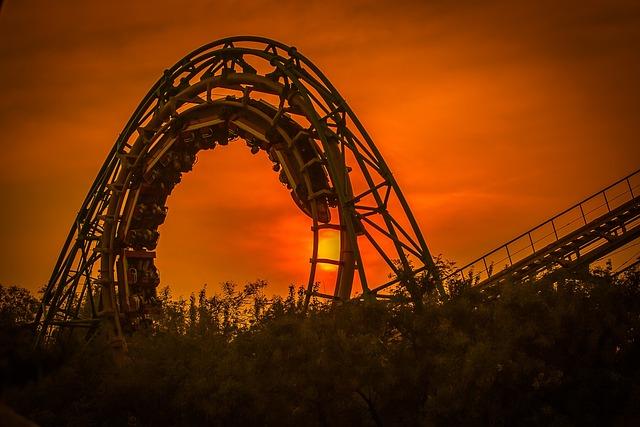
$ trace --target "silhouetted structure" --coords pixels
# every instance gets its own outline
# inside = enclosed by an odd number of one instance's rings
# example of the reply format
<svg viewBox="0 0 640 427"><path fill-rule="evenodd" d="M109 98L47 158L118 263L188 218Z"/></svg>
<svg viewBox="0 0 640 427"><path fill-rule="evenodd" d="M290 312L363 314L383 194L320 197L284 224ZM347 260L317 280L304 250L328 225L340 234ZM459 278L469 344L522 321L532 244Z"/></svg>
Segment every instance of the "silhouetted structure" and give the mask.
<svg viewBox="0 0 640 427"><path fill-rule="evenodd" d="M592 263L640 237L640 169L616 182L512 240L457 270L449 277L461 279L472 279L480 286L488 286L506 281L517 282L536 278L558 269L572 270L579 268L587 268Z"/></svg>
<svg viewBox="0 0 640 427"><path fill-rule="evenodd" d="M253 154L264 151L273 163L273 168L299 208L312 220L313 245L307 291L307 303L312 295L339 300L350 299L356 281L364 298L375 298L379 292L397 283L398 277L409 278L426 271L429 279L439 286L438 273L417 224L391 172L362 125L337 91L315 65L291 47L275 41L257 37L233 37L214 42L195 50L166 71L141 102L114 145L80 209L48 283L37 318L40 326L37 338L40 342L63 330L86 328L91 334L101 322L106 324L116 347L124 348L124 333L148 321L157 305L156 288L161 281L154 262L160 227L167 214L166 200L185 172L191 171L199 151L226 145L237 139L244 140ZM335 290L331 295L318 293L314 289L317 265L325 263L336 265ZM318 256L319 235L324 230L339 233L340 259L323 259ZM373 284L366 272L368 257L377 256L388 266L390 280Z"/></svg>
<svg viewBox="0 0 640 427"><path fill-rule="evenodd" d="M264 38L244 36L219 40L195 50L165 72L141 102L114 145L80 209L46 287L37 316L37 343L66 331L85 329L90 336L103 323L117 348L125 348L124 334L148 322L158 306L156 291L161 279L154 262L159 230L167 215L166 200L185 173L192 170L199 150L209 150L243 139L252 154L265 152L296 205L312 220L313 243L305 303L313 296L344 301L354 296L354 282L359 299L389 297L382 293L402 281L411 283L419 273L443 293L440 277L419 228L398 185L374 143L348 105L319 69L292 47ZM481 285L534 278L560 267L570 269L582 267L640 236L639 171L629 176L455 272L451 277L466 278L473 274ZM333 294L318 293L315 288L318 264L336 265ZM339 259L319 258L319 234L327 232L339 234L340 248ZM388 280L376 284L366 272L375 257L388 267Z"/></svg>

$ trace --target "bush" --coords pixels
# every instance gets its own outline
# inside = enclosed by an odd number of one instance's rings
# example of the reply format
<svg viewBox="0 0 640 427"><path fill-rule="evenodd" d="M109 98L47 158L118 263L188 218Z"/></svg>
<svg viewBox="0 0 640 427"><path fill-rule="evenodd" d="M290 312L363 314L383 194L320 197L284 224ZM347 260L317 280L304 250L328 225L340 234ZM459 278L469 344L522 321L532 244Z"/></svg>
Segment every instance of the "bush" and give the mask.
<svg viewBox="0 0 640 427"><path fill-rule="evenodd" d="M241 289L227 283L222 294L208 297L205 290L187 300L172 301L168 290L163 293L164 313L154 330L136 334L129 339L130 361L120 368L110 360L108 348L97 341L39 380L7 390L4 397L19 412L44 425L380 425L626 425L639 421L640 372L638 368L640 319L640 278L636 272L617 280L602 272L592 275L558 277L518 286L509 284L487 290L462 286L455 297L443 297L431 290L398 293L397 302L351 302L338 305L315 304L303 315L301 293L292 288L286 298L265 298L264 283L251 284Z"/></svg>

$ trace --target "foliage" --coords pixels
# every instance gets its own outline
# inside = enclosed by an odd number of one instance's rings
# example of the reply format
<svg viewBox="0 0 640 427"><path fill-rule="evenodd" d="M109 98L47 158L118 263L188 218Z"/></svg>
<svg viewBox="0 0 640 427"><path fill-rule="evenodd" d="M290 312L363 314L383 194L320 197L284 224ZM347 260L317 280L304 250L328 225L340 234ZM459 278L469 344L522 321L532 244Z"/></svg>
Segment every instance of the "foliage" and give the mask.
<svg viewBox="0 0 640 427"><path fill-rule="evenodd" d="M22 324L32 322L34 317L35 311L37 310L38 300L30 294L30 292L26 289L15 286L6 287L0 284L0 321L3 326Z"/></svg>
<svg viewBox="0 0 640 427"><path fill-rule="evenodd" d="M447 296L433 290L426 279L415 281L413 290L399 289L393 302L353 302L336 305L314 303L306 314L302 309L303 294L292 287L286 297L265 297L263 281L240 288L228 283L219 295L207 296L205 288L187 300L172 300L168 289L162 292L163 313L152 329L129 338L130 361L122 367L113 365L107 346L98 340L37 380L5 390L5 398L17 411L44 425L354 425L627 425L639 421L640 371L638 367L640 319L640 276L637 272L615 279L605 270L591 275L554 277L518 286L509 284L484 290L457 283Z"/></svg>
<svg viewBox="0 0 640 427"><path fill-rule="evenodd" d="M31 349L32 333L31 323L34 318L38 303L37 299L32 296L28 290L14 286L7 287L0 284L0 391L5 385L18 383L25 378L33 377L32 365L34 356Z"/></svg>

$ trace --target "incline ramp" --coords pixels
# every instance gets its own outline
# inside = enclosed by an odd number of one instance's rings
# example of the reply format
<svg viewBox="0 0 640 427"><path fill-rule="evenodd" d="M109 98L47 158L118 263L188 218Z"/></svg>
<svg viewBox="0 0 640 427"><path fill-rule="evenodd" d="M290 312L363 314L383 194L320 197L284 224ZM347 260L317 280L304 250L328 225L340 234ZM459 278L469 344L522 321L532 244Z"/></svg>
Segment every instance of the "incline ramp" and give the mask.
<svg viewBox="0 0 640 427"><path fill-rule="evenodd" d="M477 286L486 286L506 281L518 282L542 276L557 269L573 269L584 268L640 237L640 169L629 175L544 222L455 271L446 278L471 279Z"/></svg>

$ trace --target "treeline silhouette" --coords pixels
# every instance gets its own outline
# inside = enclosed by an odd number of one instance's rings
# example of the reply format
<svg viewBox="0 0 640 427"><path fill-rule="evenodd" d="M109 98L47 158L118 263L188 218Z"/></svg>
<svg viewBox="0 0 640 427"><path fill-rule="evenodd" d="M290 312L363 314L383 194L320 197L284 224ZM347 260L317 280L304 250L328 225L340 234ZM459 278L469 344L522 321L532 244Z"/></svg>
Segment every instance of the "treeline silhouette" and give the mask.
<svg viewBox="0 0 640 427"><path fill-rule="evenodd" d="M99 336L87 345L83 340L33 352L29 324L38 301L22 288L0 287L2 399L17 412L43 426L130 426L267 425L271 426L410 425L583 425L640 425L640 272L631 272L618 278L603 269L590 273L558 275L522 285L507 284L482 291L467 283L451 283L447 297L440 296L422 280L404 284L391 301L330 304L314 301L306 312L302 310L304 293L291 287L285 297L267 297L264 281L239 287L227 282L220 293L209 297L204 289L185 300L172 298L168 288L161 292L162 312L152 327L138 332L128 338L130 360L121 367L114 363L108 345Z"/></svg>

